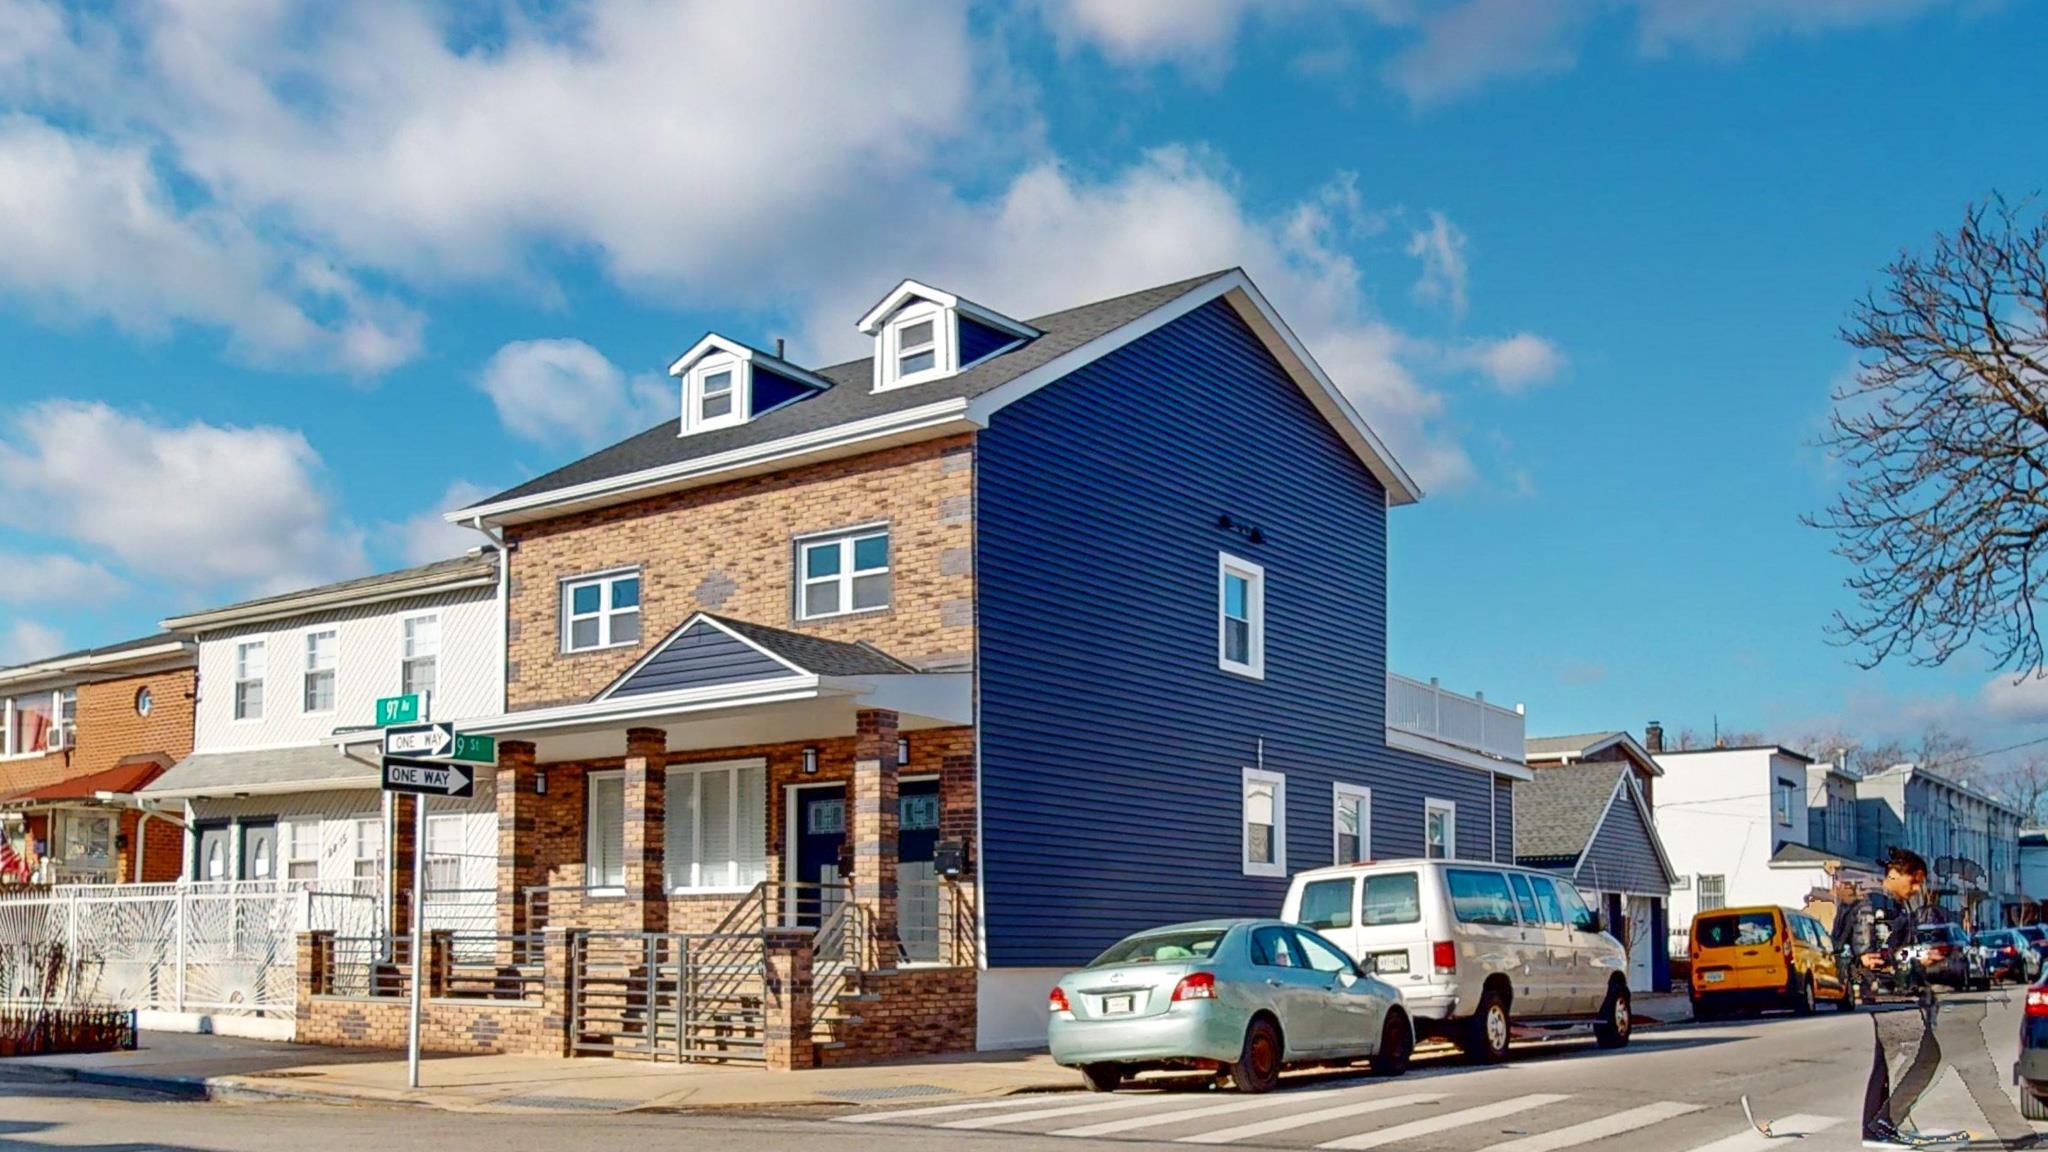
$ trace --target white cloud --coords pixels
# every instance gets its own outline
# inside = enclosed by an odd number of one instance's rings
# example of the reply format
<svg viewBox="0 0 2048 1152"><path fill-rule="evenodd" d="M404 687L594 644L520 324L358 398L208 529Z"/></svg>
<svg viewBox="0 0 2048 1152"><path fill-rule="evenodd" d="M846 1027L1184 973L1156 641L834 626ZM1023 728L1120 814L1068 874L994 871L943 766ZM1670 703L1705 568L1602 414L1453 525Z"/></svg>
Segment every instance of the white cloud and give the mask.
<svg viewBox="0 0 2048 1152"><path fill-rule="evenodd" d="M122 596L128 589L126 582L103 566L60 554L34 555L0 551L0 603L90 603Z"/></svg>
<svg viewBox="0 0 2048 1152"><path fill-rule="evenodd" d="M1690 0L1630 0L1638 12L1638 39L1645 52L1655 54L1678 45L1716 55L1731 56L1762 39L1779 35L1812 35L1902 21L1941 6L1941 0L1801 0L1797 4L1776 0L1715 0L1711 4Z"/></svg>
<svg viewBox="0 0 2048 1152"><path fill-rule="evenodd" d="M1431 104L1461 95L1497 78L1568 71L1577 61L1575 31L1591 9L1576 0L1467 0L1440 7L1419 23L1418 36L1389 60L1383 72L1386 81L1416 104Z"/></svg>
<svg viewBox="0 0 2048 1152"><path fill-rule="evenodd" d="M544 339L506 343L491 357L480 374L479 387L491 397L501 421L511 433L537 443L565 443L588 450L645 430L665 417L679 418L679 394L672 383L660 375L640 374L630 377L591 345L577 339Z"/></svg>
<svg viewBox="0 0 2048 1152"><path fill-rule="evenodd" d="M32 620L21 619L12 622L0 636L0 665L13 665L31 662L65 652L64 638L58 630Z"/></svg>
<svg viewBox="0 0 2048 1152"><path fill-rule="evenodd" d="M189 587L229 584L264 591L292 588L361 572L366 568L361 531L337 520L322 481L323 463L301 433L279 428L157 424L99 403L52 401L23 408L0 442L0 521L86 545L119 560L126 569Z"/></svg>
<svg viewBox="0 0 2048 1152"><path fill-rule="evenodd" d="M419 347L420 319L408 310L363 290L351 277L317 261L295 258L253 233L231 212L180 208L143 146L82 140L28 115L0 116L0 292L55 320L102 317L130 331L159 334L182 322L226 330L238 355L259 362L284 361L312 370L375 373L410 358Z"/></svg>
<svg viewBox="0 0 2048 1152"><path fill-rule="evenodd" d="M2009 722L2033 724L2048 720L2048 680L2032 676L2016 681L2011 675L2001 674L1987 681L1978 693L1978 702L1982 709L1995 719Z"/></svg>
<svg viewBox="0 0 2048 1152"><path fill-rule="evenodd" d="M1412 233L1406 253L1421 262L1421 271L1414 286L1414 293L1420 299L1443 304L1454 317L1462 317L1466 311L1469 268L1466 252L1468 241L1466 234L1438 211L1430 211L1428 227Z"/></svg>
<svg viewBox="0 0 2048 1152"><path fill-rule="evenodd" d="M1528 332L1521 332L1505 338L1475 345L1459 354L1503 393L1517 394L1554 379L1567 365L1567 357L1551 340Z"/></svg>
<svg viewBox="0 0 2048 1152"><path fill-rule="evenodd" d="M1043 11L1063 50L1072 51L1085 42L1119 63L1150 63L1169 60L1199 64L1221 64L1227 60L1227 48L1234 39L1253 0L1042 0Z"/></svg>
<svg viewBox="0 0 2048 1152"><path fill-rule="evenodd" d="M443 517L444 512L474 504L492 491L467 480L458 479L450 484L433 504L392 527L400 544L401 559L406 565L423 564L458 556L485 543L484 536L472 529L448 523Z"/></svg>

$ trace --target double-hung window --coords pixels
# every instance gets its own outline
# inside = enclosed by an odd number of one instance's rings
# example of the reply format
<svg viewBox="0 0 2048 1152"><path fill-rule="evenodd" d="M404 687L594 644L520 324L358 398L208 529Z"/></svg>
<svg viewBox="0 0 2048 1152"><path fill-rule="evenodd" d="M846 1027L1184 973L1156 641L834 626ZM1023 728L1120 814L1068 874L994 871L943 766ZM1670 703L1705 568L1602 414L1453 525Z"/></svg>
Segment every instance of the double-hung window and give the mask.
<svg viewBox="0 0 2048 1152"><path fill-rule="evenodd" d="M233 684L233 715L236 720L260 719L263 715L264 703L264 680L266 668L266 644L262 641L249 641L238 644L235 650Z"/></svg>
<svg viewBox="0 0 2048 1152"><path fill-rule="evenodd" d="M461 888L461 874L464 855L466 816L458 813L428 816L426 827L426 853L425 869L427 886L430 891L453 891Z"/></svg>
<svg viewBox="0 0 2048 1152"><path fill-rule="evenodd" d="M322 825L318 819L299 819L291 821L287 827L287 849L285 878L289 880L309 881L318 879Z"/></svg>
<svg viewBox="0 0 2048 1152"><path fill-rule="evenodd" d="M334 629L306 634L305 642L302 710L307 713L325 713L334 711L337 669L338 635Z"/></svg>
<svg viewBox="0 0 2048 1152"><path fill-rule="evenodd" d="M766 767L760 760L669 767L665 789L665 854L668 886L672 889L744 889L766 878Z"/></svg>
<svg viewBox="0 0 2048 1152"><path fill-rule="evenodd" d="M77 729L78 700L76 688L65 688L58 691L58 725L68 737L75 737ZM66 740L67 747L74 745L75 740Z"/></svg>
<svg viewBox="0 0 2048 1152"><path fill-rule="evenodd" d="M1432 799L1425 799L1425 856L1431 859L1456 859L1456 808L1454 802Z"/></svg>
<svg viewBox="0 0 2048 1152"><path fill-rule="evenodd" d="M638 568L571 579L563 583L561 635L564 652L586 651L639 642L640 634L640 576Z"/></svg>
<svg viewBox="0 0 2048 1152"><path fill-rule="evenodd" d="M1775 797L1775 812L1777 824L1790 827L1793 822L1793 814L1797 784L1779 778L1776 782Z"/></svg>
<svg viewBox="0 0 2048 1152"><path fill-rule="evenodd" d="M797 614L800 619L812 619L888 608L891 596L890 540L888 527L852 530L828 536L799 540L797 549L798 581Z"/></svg>
<svg viewBox="0 0 2048 1152"><path fill-rule="evenodd" d="M357 879L374 879L379 876L383 857L383 827L381 818L358 818L354 823L353 843L354 851L353 874Z"/></svg>
<svg viewBox="0 0 2048 1152"><path fill-rule="evenodd" d="M402 622L401 679L401 694L431 694L437 689L438 657L440 636L438 615L422 615L405 618Z"/></svg>
<svg viewBox="0 0 2048 1152"><path fill-rule="evenodd" d="M943 375L950 369L952 334L952 325L946 310L928 304L907 307L892 320L884 335L881 387L910 384Z"/></svg>
<svg viewBox="0 0 2048 1152"><path fill-rule="evenodd" d="M585 888L601 890L622 890L624 886L624 800L623 775L620 771L591 772L587 776L587 844Z"/></svg>
<svg viewBox="0 0 2048 1152"><path fill-rule="evenodd" d="M747 416L743 395L749 373L740 360L732 356L720 354L703 357L687 373L684 383L684 422L687 432L699 432L742 423Z"/></svg>
<svg viewBox="0 0 2048 1152"><path fill-rule="evenodd" d="M1243 874L1251 876L1283 877L1287 874L1286 855L1286 781L1284 775L1246 767L1242 774L1242 852Z"/></svg>
<svg viewBox="0 0 2048 1152"><path fill-rule="evenodd" d="M1223 670L1254 678L1264 678L1265 646L1264 642L1265 576L1261 565L1226 554L1220 554L1218 593L1218 664Z"/></svg>
<svg viewBox="0 0 2048 1152"><path fill-rule="evenodd" d="M1366 788L1339 783L1334 785L1334 864L1364 863L1371 858L1371 790Z"/></svg>
<svg viewBox="0 0 2048 1152"><path fill-rule="evenodd" d="M1696 877L1697 894L1696 898L1697 910L1704 911L1718 909L1726 906L1725 875L1715 874L1701 874Z"/></svg>

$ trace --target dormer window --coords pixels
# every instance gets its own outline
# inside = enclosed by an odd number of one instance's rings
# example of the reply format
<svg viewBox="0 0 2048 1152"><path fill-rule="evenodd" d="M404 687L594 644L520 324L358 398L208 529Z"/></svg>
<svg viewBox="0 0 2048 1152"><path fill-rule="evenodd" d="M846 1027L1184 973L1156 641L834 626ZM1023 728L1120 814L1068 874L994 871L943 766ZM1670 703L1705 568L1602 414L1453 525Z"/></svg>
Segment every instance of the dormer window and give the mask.
<svg viewBox="0 0 2048 1152"><path fill-rule="evenodd" d="M899 378L928 371L937 365L936 321L930 317L902 325L898 330L897 370Z"/></svg>
<svg viewBox="0 0 2048 1152"><path fill-rule="evenodd" d="M699 411L700 422L707 422L731 415L734 411L733 400L735 369L727 366L714 371L707 371L702 378Z"/></svg>
<svg viewBox="0 0 2048 1152"><path fill-rule="evenodd" d="M713 334L707 336L670 366L669 373L681 380L681 434L687 435L743 424L773 410L829 388L832 382L766 353Z"/></svg>
<svg viewBox="0 0 2048 1152"><path fill-rule="evenodd" d="M949 374L955 370L951 350L953 343L952 312L926 303L904 308L886 327L882 341L887 350L879 387L903 386Z"/></svg>
<svg viewBox="0 0 2048 1152"><path fill-rule="evenodd" d="M687 373L685 389L686 399L685 430L692 432L708 430L742 422L747 417L740 403L740 382L746 365L731 356L711 356L702 360Z"/></svg>
<svg viewBox="0 0 2048 1152"><path fill-rule="evenodd" d="M950 376L990 357L1001 354L1039 335L1037 330L958 297L906 279L860 321L860 331L875 337L874 388L879 391Z"/></svg>

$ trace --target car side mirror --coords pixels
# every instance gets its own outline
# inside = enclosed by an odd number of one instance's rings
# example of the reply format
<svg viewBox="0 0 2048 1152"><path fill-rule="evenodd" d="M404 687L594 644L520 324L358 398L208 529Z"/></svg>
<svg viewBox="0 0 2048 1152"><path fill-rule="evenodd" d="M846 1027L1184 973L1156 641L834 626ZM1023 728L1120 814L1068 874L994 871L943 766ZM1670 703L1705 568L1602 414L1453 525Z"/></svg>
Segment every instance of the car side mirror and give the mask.
<svg viewBox="0 0 2048 1152"><path fill-rule="evenodd" d="M1600 933L1606 930L1603 913L1597 911L1591 911L1582 925L1582 930L1593 933Z"/></svg>
<svg viewBox="0 0 2048 1152"><path fill-rule="evenodd" d="M1360 977L1372 977L1376 975L1376 962L1370 958L1355 962L1354 968Z"/></svg>

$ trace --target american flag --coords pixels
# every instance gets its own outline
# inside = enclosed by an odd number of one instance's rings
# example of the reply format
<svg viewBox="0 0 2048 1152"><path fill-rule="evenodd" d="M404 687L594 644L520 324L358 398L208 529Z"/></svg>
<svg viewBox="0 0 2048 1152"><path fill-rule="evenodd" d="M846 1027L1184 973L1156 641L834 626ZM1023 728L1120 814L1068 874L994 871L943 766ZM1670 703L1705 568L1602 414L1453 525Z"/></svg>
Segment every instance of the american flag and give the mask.
<svg viewBox="0 0 2048 1152"><path fill-rule="evenodd" d="M14 849L10 841L0 835L0 878L13 877L26 879L29 871L25 861Z"/></svg>

